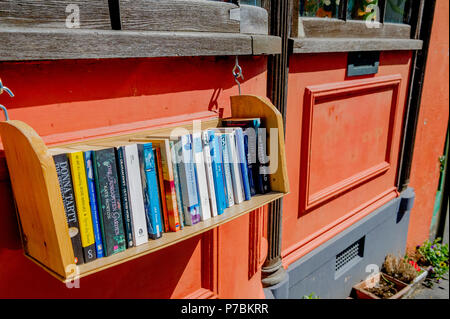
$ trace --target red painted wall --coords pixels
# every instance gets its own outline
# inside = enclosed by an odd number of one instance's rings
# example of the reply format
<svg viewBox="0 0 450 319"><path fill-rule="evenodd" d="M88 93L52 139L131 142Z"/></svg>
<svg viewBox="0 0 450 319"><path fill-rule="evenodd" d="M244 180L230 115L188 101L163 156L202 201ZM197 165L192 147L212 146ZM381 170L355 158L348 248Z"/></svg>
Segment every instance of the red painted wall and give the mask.
<svg viewBox="0 0 450 319"><path fill-rule="evenodd" d="M126 59L23 62L12 63L0 62L0 79L17 95L11 99L4 94L0 96L0 103L8 107L10 118L24 121L36 130L49 145L81 139L212 117L219 113L229 116L229 96L239 94L231 72L234 65L234 57L195 57L189 58ZM230 222L216 229L165 249L81 279L79 289L70 289L23 256L8 175L3 154L0 153L0 298L182 298L186 297L199 298L213 297L228 298L263 298L260 268L267 252L263 229L265 210L261 209ZM267 59L263 57L241 57L239 62L243 69L245 80L242 85L242 93L266 96Z"/></svg>
<svg viewBox="0 0 450 319"><path fill-rule="evenodd" d="M296 54L291 57L290 65L286 128L286 155L291 188L291 193L284 198L282 256L285 267L312 250L398 195L395 185L399 148L411 59L411 51L386 51L381 53L378 74L350 78L346 76L347 60L347 53L313 54Z"/></svg>
<svg viewBox="0 0 450 319"><path fill-rule="evenodd" d="M430 228L434 204L439 178L439 169L440 165L438 159L443 153L446 131L448 126L449 112L449 8L449 2L444 0L437 0L436 4L426 68L418 123L409 185L415 189L416 197L413 209L412 208L407 244L409 249L413 249L429 237Z"/></svg>

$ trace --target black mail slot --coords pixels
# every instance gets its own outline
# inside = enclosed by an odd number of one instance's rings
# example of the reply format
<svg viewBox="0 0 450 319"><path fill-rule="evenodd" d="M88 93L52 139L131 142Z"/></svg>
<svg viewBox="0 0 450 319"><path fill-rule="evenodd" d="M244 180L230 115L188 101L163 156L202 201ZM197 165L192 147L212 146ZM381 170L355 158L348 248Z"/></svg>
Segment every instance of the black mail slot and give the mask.
<svg viewBox="0 0 450 319"><path fill-rule="evenodd" d="M349 52L348 55L347 76L355 76L372 74L376 74L378 71L380 52L378 51L364 51L360 52Z"/></svg>

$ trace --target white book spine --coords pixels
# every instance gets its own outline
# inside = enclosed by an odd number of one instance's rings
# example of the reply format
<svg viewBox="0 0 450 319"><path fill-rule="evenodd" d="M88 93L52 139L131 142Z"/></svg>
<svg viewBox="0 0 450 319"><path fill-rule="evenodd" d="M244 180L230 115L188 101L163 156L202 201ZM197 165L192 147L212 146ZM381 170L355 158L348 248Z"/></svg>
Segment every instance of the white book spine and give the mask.
<svg viewBox="0 0 450 319"><path fill-rule="evenodd" d="M196 167L198 188L199 192L201 209L201 220L206 220L211 218L211 212L209 199L208 192L208 187L203 154L202 145L202 141L201 132L193 133L193 147L194 159Z"/></svg>
<svg viewBox="0 0 450 319"><path fill-rule="evenodd" d="M130 213L133 237L136 247L147 242L148 242L148 235L146 217L142 188L138 149L136 144L131 145L126 145L124 149L125 157L125 165L128 183L127 188L130 206Z"/></svg>
<svg viewBox="0 0 450 319"><path fill-rule="evenodd" d="M206 177L208 186L208 190L211 212L213 217L218 215L216 199L215 193L214 180L212 166L212 161L210 151L208 132L205 130L202 134L202 141L204 161L205 163Z"/></svg>
<svg viewBox="0 0 450 319"><path fill-rule="evenodd" d="M235 132L231 133L227 133L229 141L228 144L228 150L230 155L231 161L231 168L234 196L235 203L238 204L244 201L243 185L240 166L237 152L236 145Z"/></svg>
<svg viewBox="0 0 450 319"><path fill-rule="evenodd" d="M235 204L234 201L233 187L232 183L231 170L230 164L231 160L230 161L227 145L226 138L226 134L224 133L220 133L219 135L221 140L222 146L223 163L224 169L225 180L226 184L229 208Z"/></svg>

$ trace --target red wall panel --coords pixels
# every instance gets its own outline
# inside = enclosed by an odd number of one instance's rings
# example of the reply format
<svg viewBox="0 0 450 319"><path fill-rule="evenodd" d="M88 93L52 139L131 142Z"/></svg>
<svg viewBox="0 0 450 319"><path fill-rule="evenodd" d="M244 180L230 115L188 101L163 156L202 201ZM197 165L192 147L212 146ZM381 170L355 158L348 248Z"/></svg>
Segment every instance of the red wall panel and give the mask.
<svg viewBox="0 0 450 319"><path fill-rule="evenodd" d="M398 195L395 186L399 147L410 66L411 52L381 52L378 74L374 75L346 77L347 53L321 54L296 54L291 57L290 66L286 129L286 145L288 172L291 183L291 193L284 198L282 254L284 265L287 266L355 222Z"/></svg>
<svg viewBox="0 0 450 319"><path fill-rule="evenodd" d="M230 116L229 97L239 92L231 72L235 61L232 57L197 57L190 58L122 59L0 63L0 78L16 94L15 98L0 95L0 103L8 107L10 118L24 121L36 130L48 145L177 123L223 115ZM178 298L238 297L257 298L262 296L260 266L249 275L250 266L264 257L265 251L249 257L249 246L261 246L263 216L258 219L259 228L249 223L255 218L246 215L216 229L165 249L139 258L81 279L79 288L68 288L24 256L20 241L7 169L3 156L0 152L0 298L33 298L37 297L62 298ZM241 87L243 93L266 96L267 59L263 57L241 57L239 61L245 77Z"/></svg>

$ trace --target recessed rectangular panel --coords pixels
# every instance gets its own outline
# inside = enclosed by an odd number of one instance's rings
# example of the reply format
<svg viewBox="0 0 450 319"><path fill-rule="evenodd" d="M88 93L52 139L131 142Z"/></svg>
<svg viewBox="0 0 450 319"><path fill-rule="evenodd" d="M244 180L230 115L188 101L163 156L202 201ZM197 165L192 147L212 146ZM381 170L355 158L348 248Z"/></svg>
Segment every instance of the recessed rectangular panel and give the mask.
<svg viewBox="0 0 450 319"><path fill-rule="evenodd" d="M398 88L400 81L399 75L327 84L307 87L303 123L303 137L301 162L303 195L303 209L307 210L323 202L365 182L389 169L393 129L397 105Z"/></svg>

